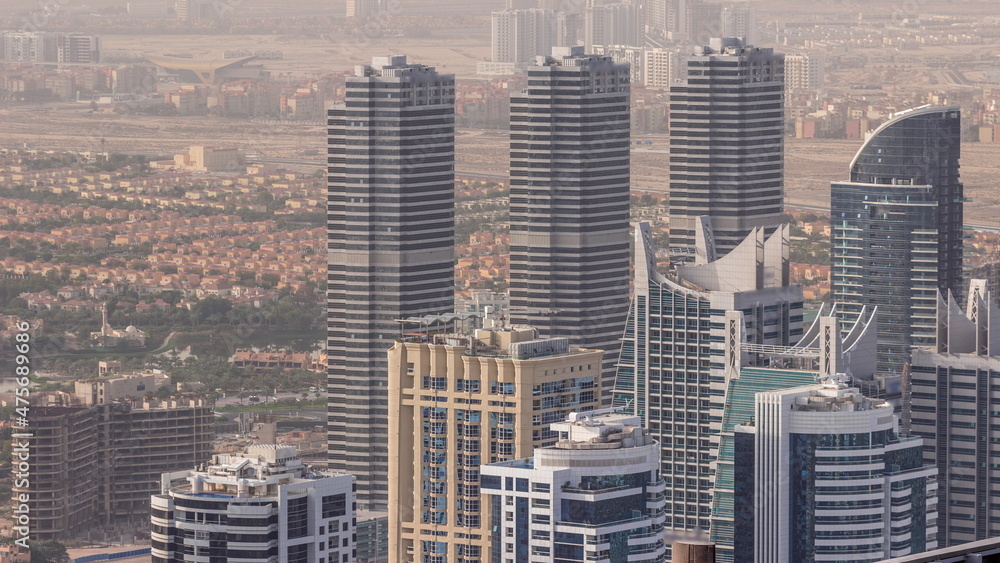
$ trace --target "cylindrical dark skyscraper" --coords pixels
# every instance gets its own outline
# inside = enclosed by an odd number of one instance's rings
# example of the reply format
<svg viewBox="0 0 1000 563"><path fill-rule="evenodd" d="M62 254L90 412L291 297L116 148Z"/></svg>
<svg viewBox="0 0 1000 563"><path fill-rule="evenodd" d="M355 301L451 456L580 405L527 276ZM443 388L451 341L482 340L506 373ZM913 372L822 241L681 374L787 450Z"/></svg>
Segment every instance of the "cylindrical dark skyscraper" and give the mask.
<svg viewBox="0 0 1000 563"><path fill-rule="evenodd" d="M959 179L961 124L959 107L923 107L897 113L870 134L850 165L850 181L831 184L832 249L831 254L832 300L841 304L842 317L853 323L863 307L878 307L878 371L882 374L900 373L909 360L911 346L934 345L938 290L962 295L963 231L963 186Z"/></svg>
<svg viewBox="0 0 1000 563"><path fill-rule="evenodd" d="M542 337L568 337L574 346L605 350L601 381L606 404L610 401L629 304L630 130L630 100L629 65L614 63L610 57L583 54L583 47L560 48L528 69L528 88L511 97L510 188L511 259L510 302L512 322L538 327Z"/></svg>
<svg viewBox="0 0 1000 563"><path fill-rule="evenodd" d="M400 331L396 319L454 312L454 75L442 75L423 65L407 63L405 56L375 57L371 66L359 66L346 83L346 103L329 109L328 276L328 418L330 468L356 475L358 505L371 509L384 508L388 500L388 453L387 352Z"/></svg>

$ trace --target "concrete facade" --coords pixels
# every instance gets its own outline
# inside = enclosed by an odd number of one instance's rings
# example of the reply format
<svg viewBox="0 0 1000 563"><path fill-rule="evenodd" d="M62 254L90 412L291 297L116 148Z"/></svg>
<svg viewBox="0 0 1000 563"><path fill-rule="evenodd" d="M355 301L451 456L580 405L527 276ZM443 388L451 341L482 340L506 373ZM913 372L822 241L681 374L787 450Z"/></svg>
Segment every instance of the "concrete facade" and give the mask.
<svg viewBox="0 0 1000 563"><path fill-rule="evenodd" d="M938 299L936 341L935 347L920 347L913 350L910 371L910 399L903 404L909 407L911 433L924 438L924 461L938 466L941 506L939 524L942 546L955 546L1000 535L1000 470L993 461L1000 453L994 428L1000 424L1000 394L995 383L1000 376L1000 309L989 291L987 280L972 280L966 307L962 309L951 294L944 294Z"/></svg>
<svg viewBox="0 0 1000 563"><path fill-rule="evenodd" d="M480 491L479 465L530 456L533 448L555 445L559 435L548 425L564 420L571 411L599 407L602 350L570 349L566 339L535 340L536 330L525 327L476 329L472 334L407 334L389 352L389 427L397 429L389 438L390 494L390 554L393 561L442 561L466 563L485 563L489 558L491 521L485 496Z"/></svg>
<svg viewBox="0 0 1000 563"><path fill-rule="evenodd" d="M489 494L494 523L492 530L492 561L505 563L522 561L571 563L624 561L663 563L667 561L666 548L661 531L664 517L664 483L659 473L659 444L644 432L640 417L596 411L572 413L566 422L552 424L552 430L559 433L559 441L553 446L534 449L534 457L483 465L483 488Z"/></svg>
<svg viewBox="0 0 1000 563"><path fill-rule="evenodd" d="M152 563L191 563L207 561L242 561L248 563L308 563L321 561L354 563L355 501L353 476L315 472L300 462L294 447L266 444L250 446L241 454L219 454L196 469L162 474L161 493L151 496Z"/></svg>

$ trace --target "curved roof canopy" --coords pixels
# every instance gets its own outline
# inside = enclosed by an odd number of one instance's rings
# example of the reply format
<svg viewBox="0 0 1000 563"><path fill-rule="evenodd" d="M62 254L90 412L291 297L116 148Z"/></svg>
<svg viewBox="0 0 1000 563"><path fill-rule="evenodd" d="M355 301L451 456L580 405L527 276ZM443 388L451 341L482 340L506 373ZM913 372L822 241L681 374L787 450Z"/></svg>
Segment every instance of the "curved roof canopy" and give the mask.
<svg viewBox="0 0 1000 563"><path fill-rule="evenodd" d="M154 55L150 55L145 57L148 62L168 70L178 72L183 82L210 84L215 82L216 75L222 71L241 67L248 62L257 58L253 56L234 59L215 58L211 59L199 59Z"/></svg>

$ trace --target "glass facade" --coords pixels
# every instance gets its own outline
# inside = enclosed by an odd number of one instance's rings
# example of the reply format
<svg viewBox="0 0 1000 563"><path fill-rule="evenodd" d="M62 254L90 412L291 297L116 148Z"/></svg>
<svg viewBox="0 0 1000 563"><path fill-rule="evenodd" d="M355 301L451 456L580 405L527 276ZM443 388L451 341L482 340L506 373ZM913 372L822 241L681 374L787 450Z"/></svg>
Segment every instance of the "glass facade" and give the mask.
<svg viewBox="0 0 1000 563"><path fill-rule="evenodd" d="M963 226L963 186L959 180L961 122L958 107L917 109L898 115L878 128L858 152L851 167L850 181L834 183L831 188L831 224L832 230L831 275L833 300L843 304L841 311L845 320L853 324L864 307L878 307L878 372L884 374L898 374L910 357L910 347L933 344L938 290L951 290L957 295L962 294Z"/></svg>
<svg viewBox="0 0 1000 563"><path fill-rule="evenodd" d="M924 475L920 440L901 441L892 430L863 433L833 434L790 434L789 439L789 552L791 560L806 562L840 557L854 561L882 561L887 553L903 555L923 552L928 549L928 518L927 493L930 479Z"/></svg>
<svg viewBox="0 0 1000 563"><path fill-rule="evenodd" d="M712 513L711 539L717 546L716 558L719 562L744 561L734 555L735 534L748 532L737 527L735 489L738 482L737 473L741 468L745 473L747 469L742 457L736 456L734 429L736 425L747 424L754 419L756 393L813 384L817 373L813 371L781 370L758 368L741 368L740 377L729 381L724 407L717 459L717 471L714 483ZM753 530L751 526L749 533L752 539ZM752 464L749 468L752 480Z"/></svg>
<svg viewBox="0 0 1000 563"><path fill-rule="evenodd" d="M738 292L696 289L677 275L669 277L656 272L655 248L641 227L636 242L636 290L626 325L613 405L642 418L649 433L661 446L661 471L666 483L666 529L681 532L709 532L712 527L712 511L720 438L728 392L726 356L727 313L735 311L741 314L742 328L733 328L753 344L788 346L802 338L802 291L785 286L757 284L757 289ZM739 271L729 271L719 265L718 276L764 276L763 269L746 268ZM721 287L733 287L724 280L714 280ZM781 257L768 256L778 264L785 263ZM732 546L731 533L725 545ZM731 523L731 495L728 516Z"/></svg>
<svg viewBox="0 0 1000 563"><path fill-rule="evenodd" d="M734 458L740 460L740 464L734 464L733 520L732 524L733 534L733 561L752 561L754 556L754 506L755 484L754 474L755 434L748 432L735 432L733 441Z"/></svg>
<svg viewBox="0 0 1000 563"><path fill-rule="evenodd" d="M942 546L950 546L1000 536L1000 518L995 515L1000 502L1000 462L996 454L1000 441L996 434L1000 427L1000 358L965 355L945 356L922 351L914 352L914 364L912 368L912 403L911 428L913 435L924 438L923 461L939 467L939 525ZM948 366L948 359L961 358L956 365Z"/></svg>

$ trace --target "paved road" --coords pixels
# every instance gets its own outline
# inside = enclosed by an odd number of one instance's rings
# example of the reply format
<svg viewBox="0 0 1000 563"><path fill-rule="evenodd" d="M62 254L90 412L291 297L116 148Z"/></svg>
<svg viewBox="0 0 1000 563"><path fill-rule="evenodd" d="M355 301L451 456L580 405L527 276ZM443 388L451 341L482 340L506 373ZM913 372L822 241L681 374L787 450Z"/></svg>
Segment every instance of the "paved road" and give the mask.
<svg viewBox="0 0 1000 563"><path fill-rule="evenodd" d="M127 355L148 354L153 354L160 353L167 349L170 340L179 332L175 331L168 334L161 345L157 349L147 352L143 352L125 351L121 352L117 351L108 351L107 354L123 354ZM41 354L33 357L38 359L68 356L87 357L92 357L90 356L85 356L79 353L87 350L77 350L70 352L62 352L47 354Z"/></svg>
<svg viewBox="0 0 1000 563"><path fill-rule="evenodd" d="M261 392L255 392L261 399L263 405L266 397L268 403L274 403L274 397L282 399L301 397L301 392L281 392L276 395L270 394L265 395ZM240 392L228 394L225 398L220 397L215 403L217 407L221 406L236 405L240 405ZM243 392L242 404L249 404L248 397L252 394L249 390ZM313 398L313 393L310 393L310 398Z"/></svg>

